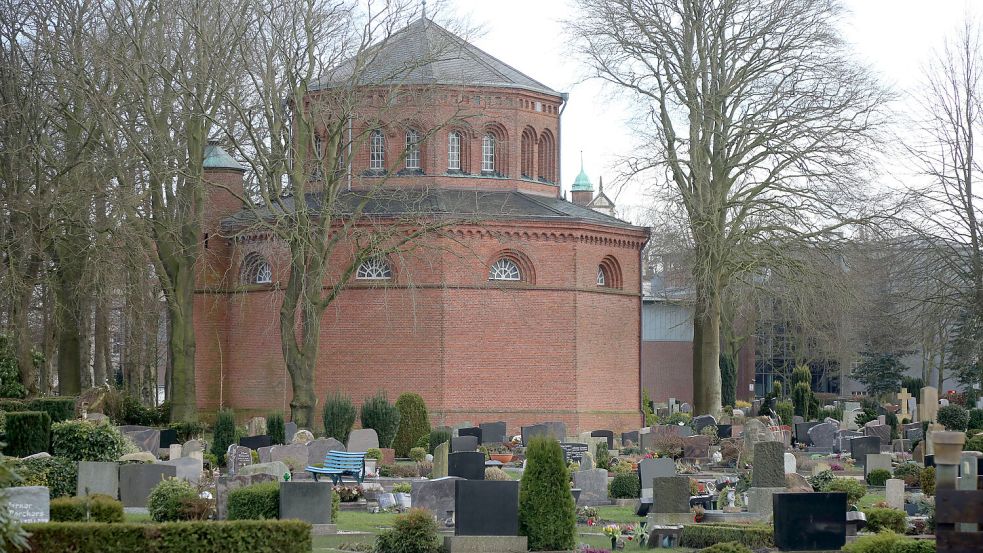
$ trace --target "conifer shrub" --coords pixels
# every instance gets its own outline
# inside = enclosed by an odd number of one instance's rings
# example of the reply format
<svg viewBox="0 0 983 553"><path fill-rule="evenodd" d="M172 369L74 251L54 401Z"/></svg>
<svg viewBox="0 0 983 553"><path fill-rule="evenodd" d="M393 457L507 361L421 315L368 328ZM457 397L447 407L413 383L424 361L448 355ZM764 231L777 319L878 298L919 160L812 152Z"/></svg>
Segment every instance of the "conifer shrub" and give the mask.
<svg viewBox="0 0 983 553"><path fill-rule="evenodd" d="M275 445L286 443L285 428L285 421L282 413L277 412L267 416L267 432L271 439L271 443Z"/></svg>
<svg viewBox="0 0 983 553"><path fill-rule="evenodd" d="M933 496L936 488L936 471L935 467L926 467L922 469L920 476L920 483L922 492L927 496Z"/></svg>
<svg viewBox="0 0 983 553"><path fill-rule="evenodd" d="M6 413L6 435L7 445L4 451L5 455L16 457L23 457L48 450L51 439L51 419L47 412L39 411L23 411Z"/></svg>
<svg viewBox="0 0 983 553"><path fill-rule="evenodd" d="M526 448L526 466L521 481L519 503L519 534L527 536L529 551L550 551L571 550L575 547L576 510L570 487L569 475L565 466L563 452L556 438L534 437Z"/></svg>
<svg viewBox="0 0 983 553"><path fill-rule="evenodd" d="M809 419L809 407L811 396L811 388L807 382L798 382L793 388L791 396L793 404L794 414L802 417L807 420Z"/></svg>
<svg viewBox="0 0 983 553"><path fill-rule="evenodd" d="M446 429L435 429L430 432L430 435L428 445L428 453L433 454L436 447L445 442L450 441L452 435L450 431Z"/></svg>
<svg viewBox="0 0 983 553"><path fill-rule="evenodd" d="M430 431L430 426L426 404L421 396L415 393L403 393L398 398L395 405L400 414L398 430L392 445L397 457L408 457L410 450L414 447L421 437L428 435Z"/></svg>
<svg viewBox="0 0 983 553"><path fill-rule="evenodd" d="M622 473L616 474L609 485L609 494L611 498L619 499L640 498L641 486L639 477L637 473L632 472L630 473Z"/></svg>
<svg viewBox="0 0 983 553"><path fill-rule="evenodd" d="M356 420L357 409L350 397L339 392L335 392L327 396L323 410L323 423L326 436L334 438L347 445L349 436Z"/></svg>
<svg viewBox="0 0 983 553"><path fill-rule="evenodd" d="M379 442L381 448L391 448L400 425L401 414L399 409L388 401L386 394L381 391L364 401L360 411L360 420L362 428L376 430Z"/></svg>
<svg viewBox="0 0 983 553"><path fill-rule="evenodd" d="M974 408L969 410L968 429L983 429L983 409Z"/></svg>
<svg viewBox="0 0 983 553"><path fill-rule="evenodd" d="M229 409L223 409L218 412L214 428L211 451L220 465L225 464L225 456L229 446L237 441L236 437L235 416L233 411Z"/></svg>
<svg viewBox="0 0 983 553"><path fill-rule="evenodd" d="M793 403L789 401L779 401L776 405L775 412L779 418L782 425L792 425L795 412Z"/></svg>
<svg viewBox="0 0 983 553"><path fill-rule="evenodd" d="M887 530L902 534L906 531L906 514L904 511L887 508L869 508L864 511L867 521L866 530L872 532L881 532Z"/></svg>

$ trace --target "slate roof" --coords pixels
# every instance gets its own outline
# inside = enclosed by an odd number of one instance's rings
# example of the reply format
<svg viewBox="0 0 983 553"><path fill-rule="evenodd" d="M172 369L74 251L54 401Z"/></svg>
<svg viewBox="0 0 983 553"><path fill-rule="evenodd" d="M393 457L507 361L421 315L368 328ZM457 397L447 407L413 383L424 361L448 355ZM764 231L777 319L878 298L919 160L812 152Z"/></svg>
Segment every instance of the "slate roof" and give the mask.
<svg viewBox="0 0 983 553"><path fill-rule="evenodd" d="M383 42L367 50L366 54L370 59L357 84L368 85L396 84L401 85L457 85L499 87L524 89L559 97L560 93L513 68L509 65L474 46L429 19L421 18L389 37ZM347 82L354 70L355 60L348 60L329 72L314 85L312 89L329 88L334 84Z"/></svg>
<svg viewBox="0 0 983 553"><path fill-rule="evenodd" d="M447 189L424 189L401 188L366 191L343 192L334 206L334 211L340 216L353 213L359 205L364 203L361 213L363 217L376 217L397 219L424 216L458 218L470 221L494 221L579 222L636 230L642 229L619 219L567 201L559 198L538 196L516 191L490 191ZM231 233L249 227L261 216L265 219L271 219L269 212L244 210L222 221L223 232ZM314 211L320 210L323 196L319 193L307 194L308 206ZM285 211L292 209L294 198L284 198Z"/></svg>

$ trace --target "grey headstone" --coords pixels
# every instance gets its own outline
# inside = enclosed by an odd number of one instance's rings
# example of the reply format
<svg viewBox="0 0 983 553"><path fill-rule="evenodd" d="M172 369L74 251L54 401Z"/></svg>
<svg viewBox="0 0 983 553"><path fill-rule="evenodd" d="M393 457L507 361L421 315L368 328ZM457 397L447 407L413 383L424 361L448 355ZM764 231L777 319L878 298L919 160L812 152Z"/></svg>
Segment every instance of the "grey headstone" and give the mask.
<svg viewBox="0 0 983 553"><path fill-rule="evenodd" d="M692 427L684 425L682 426L676 425L672 427L676 435L684 438L696 435L696 433Z"/></svg>
<svg viewBox="0 0 983 553"><path fill-rule="evenodd" d="M849 443L851 439L864 436L863 434L857 431L847 430L842 430L837 433L836 440L836 452L841 453L845 453L850 451L850 447Z"/></svg>
<svg viewBox="0 0 983 553"><path fill-rule="evenodd" d="M278 445L274 446L270 453L272 462L280 461L284 463L289 467L291 471L302 471L307 465L309 455L307 446L304 444L292 444L288 445Z"/></svg>
<svg viewBox="0 0 983 553"><path fill-rule="evenodd" d="M682 403L679 407L679 412L686 413L690 413L692 410L692 406L688 403Z"/></svg>
<svg viewBox="0 0 983 553"><path fill-rule="evenodd" d="M647 458L641 460L638 464L638 469L642 490L642 497L652 497L652 483L654 478L676 476L676 464L672 459L664 458L657 458L651 459Z"/></svg>
<svg viewBox="0 0 983 553"><path fill-rule="evenodd" d="M905 439L898 439L892 441L892 451L899 453L911 453L911 440Z"/></svg>
<svg viewBox="0 0 983 553"><path fill-rule="evenodd" d="M347 451L352 452L364 452L370 449L380 447L378 436L374 429L359 429L351 431L347 446Z"/></svg>
<svg viewBox="0 0 983 553"><path fill-rule="evenodd" d="M181 480L197 485L200 480L203 468L203 464L201 460L195 457L184 457L177 459L159 463L163 465L174 466L176 469L176 477Z"/></svg>
<svg viewBox="0 0 983 553"><path fill-rule="evenodd" d="M784 464L784 445L778 442L760 442L754 445L753 456L752 481L750 486L760 488L785 487Z"/></svg>
<svg viewBox="0 0 983 553"><path fill-rule="evenodd" d="M5 500L10 517L15 521L22 523L37 523L50 522L50 493L48 488L43 486L26 486L24 487L13 487L2 490L2 496Z"/></svg>
<svg viewBox="0 0 983 553"><path fill-rule="evenodd" d="M670 477L656 477L653 481L653 502L650 513L690 513L689 497L690 491L690 481L688 476L672 476Z"/></svg>
<svg viewBox="0 0 983 553"><path fill-rule="evenodd" d="M160 439L160 431L156 429L148 429L144 430L126 432L125 436L135 443L140 450L148 452L157 457L159 453Z"/></svg>
<svg viewBox="0 0 983 553"><path fill-rule="evenodd" d="M711 415L700 415L692 419L691 424L694 431L699 434L704 427L710 426L714 426L717 424L717 420Z"/></svg>
<svg viewBox="0 0 983 553"><path fill-rule="evenodd" d="M590 433L591 437L604 437L607 443L607 447L610 451L614 449L614 432L610 430L595 430Z"/></svg>
<svg viewBox="0 0 983 553"><path fill-rule="evenodd" d="M857 465L865 466L867 454L879 454L881 441L879 437L875 436L869 436L867 437L858 437L851 439L849 443L851 456L855 461Z"/></svg>
<svg viewBox="0 0 983 553"><path fill-rule="evenodd" d="M482 423L479 426L482 432L482 439L484 443L504 443L507 439L507 427L505 422L499 421L498 422Z"/></svg>
<svg viewBox="0 0 983 553"><path fill-rule="evenodd" d="M581 491L577 504L580 505L600 505L609 503L608 494L608 474L606 469L594 469L592 470L582 470L573 473L574 488L579 488Z"/></svg>
<svg viewBox="0 0 983 553"><path fill-rule="evenodd" d="M226 464L229 470L229 473L233 475L238 474L240 470L244 467L252 464L252 450L247 447L231 444L228 449L226 455Z"/></svg>
<svg viewBox="0 0 983 553"><path fill-rule="evenodd" d="M289 481L280 483L279 493L280 507L280 520L297 519L313 524L331 524L332 483L324 481Z"/></svg>
<svg viewBox="0 0 983 553"><path fill-rule="evenodd" d="M190 456L190 453L195 452L203 452L205 448L205 443L199 440L194 439L186 442L182 445L182 456L185 457Z"/></svg>
<svg viewBox="0 0 983 553"><path fill-rule="evenodd" d="M247 431L249 436L258 436L267 434L267 420L263 417L252 417L247 424Z"/></svg>
<svg viewBox="0 0 983 553"><path fill-rule="evenodd" d="M261 447L256 450L258 454L260 463L268 463L272 462L271 452L274 446L269 446L267 447Z"/></svg>
<svg viewBox="0 0 983 553"><path fill-rule="evenodd" d="M709 458L710 436L696 435L684 438L684 458L699 460Z"/></svg>
<svg viewBox="0 0 983 553"><path fill-rule="evenodd" d="M563 438L567 436L567 431L565 423L561 422L547 422L543 423L547 428L547 432L553 436L558 440L562 440Z"/></svg>
<svg viewBox="0 0 983 553"><path fill-rule="evenodd" d="M796 442L808 445L814 445L811 440L808 433L811 428L821 424L817 422L801 422L795 424L793 428L795 433Z"/></svg>
<svg viewBox="0 0 983 553"><path fill-rule="evenodd" d="M178 469L174 466L159 464L124 464L119 466L120 497L124 507L146 507L148 497L153 488L163 480L167 478L176 478Z"/></svg>
<svg viewBox="0 0 983 553"><path fill-rule="evenodd" d="M333 438L319 438L308 444L308 465L316 465L323 464L326 456L329 451L346 451L345 446L339 441Z"/></svg>
<svg viewBox="0 0 983 553"><path fill-rule="evenodd" d="M284 475L290 472L289 467L281 461L274 461L276 462L261 463L245 466L240 469L239 475L255 475L266 474L273 477L278 481L284 480Z"/></svg>
<svg viewBox="0 0 983 553"><path fill-rule="evenodd" d="M121 433L126 434L132 432L137 432L149 430L152 430L152 428L148 426L136 425L123 425L118 427Z"/></svg>
<svg viewBox="0 0 983 553"><path fill-rule="evenodd" d="M636 447L640 446L639 445L639 431L621 432L621 441L623 446L627 445L629 442Z"/></svg>
<svg viewBox="0 0 983 553"><path fill-rule="evenodd" d="M521 427L521 438L523 446L528 446L531 439L537 436L545 436L549 434L549 428L543 424L534 425Z"/></svg>
<svg viewBox="0 0 983 553"><path fill-rule="evenodd" d="M116 499L119 495L119 465L114 462L97 462L81 461L78 466L77 495L80 496L102 494Z"/></svg>
<svg viewBox="0 0 983 553"><path fill-rule="evenodd" d="M874 454L867 454L864 465L865 471L865 476L869 474L872 470L883 469L890 471L892 470L892 454L884 454L876 453Z"/></svg>
<svg viewBox="0 0 983 553"><path fill-rule="evenodd" d="M835 448L835 437L838 429L838 425L831 423L822 423L809 428L807 432L809 439L812 445L819 448Z"/></svg>
<svg viewBox="0 0 983 553"><path fill-rule="evenodd" d="M864 430L865 436L876 436L880 439L882 444L891 443L891 430L890 426L881 424L883 425L873 425L865 426Z"/></svg>
<svg viewBox="0 0 983 553"><path fill-rule="evenodd" d="M454 437L451 440L451 453L462 452L472 452L477 450L479 441L477 437L465 435L466 436Z"/></svg>
<svg viewBox="0 0 983 553"><path fill-rule="evenodd" d="M911 440L911 441L924 439L924 433L920 423L916 423L916 427L912 428L905 428L904 433L904 439Z"/></svg>
<svg viewBox="0 0 983 553"><path fill-rule="evenodd" d="M885 486L886 487L885 492L886 499L889 508L900 510L904 510L905 485L903 479L896 479L892 478L887 480Z"/></svg>
<svg viewBox="0 0 983 553"><path fill-rule="evenodd" d="M434 450L433 469L432 467L431 478L442 478L448 476L448 458L450 450L450 442L442 442Z"/></svg>
<svg viewBox="0 0 983 553"><path fill-rule="evenodd" d="M284 424L284 435L286 438L290 438L294 436L298 430L298 427L296 423L291 421Z"/></svg>
<svg viewBox="0 0 983 553"><path fill-rule="evenodd" d="M436 479L412 482L412 507L426 509L436 516L439 521L445 521L452 518L455 510L455 481L463 479L457 477L444 477Z"/></svg>

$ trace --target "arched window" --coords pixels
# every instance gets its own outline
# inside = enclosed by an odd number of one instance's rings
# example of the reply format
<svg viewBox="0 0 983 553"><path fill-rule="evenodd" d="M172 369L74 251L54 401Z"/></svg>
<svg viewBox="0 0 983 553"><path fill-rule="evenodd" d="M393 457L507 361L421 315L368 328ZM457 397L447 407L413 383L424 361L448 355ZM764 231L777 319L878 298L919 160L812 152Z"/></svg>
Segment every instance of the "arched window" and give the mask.
<svg viewBox="0 0 983 553"><path fill-rule="evenodd" d="M360 264L356 272L356 280L386 280L392 278L392 268L386 259L380 256L371 258Z"/></svg>
<svg viewBox="0 0 983 553"><path fill-rule="evenodd" d="M405 139L405 168L411 170L418 170L421 168L420 141L419 133L415 130L411 129L406 132Z"/></svg>
<svg viewBox="0 0 983 553"><path fill-rule="evenodd" d="M311 173L311 180L318 181L323 179L323 169L324 147L323 139L319 134L315 134L313 144L313 158L310 163L313 167Z"/></svg>
<svg viewBox="0 0 983 553"><path fill-rule="evenodd" d="M597 270L597 278L596 282L598 287L605 287L608 279L605 273L605 270L603 266L599 266Z"/></svg>
<svg viewBox="0 0 983 553"><path fill-rule="evenodd" d="M522 280L522 275L518 265L515 261L507 258L501 258L493 263L489 271L489 275L488 279L492 281L518 281Z"/></svg>
<svg viewBox="0 0 983 553"><path fill-rule="evenodd" d="M495 172L496 166L496 137L489 132L482 137L482 173L491 173Z"/></svg>
<svg viewBox="0 0 983 553"><path fill-rule="evenodd" d="M620 265L614 257L609 255L603 258L597 269L597 286L607 288L618 289L622 289L622 277Z"/></svg>
<svg viewBox="0 0 983 553"><path fill-rule="evenodd" d="M523 132L521 136L521 144L520 173L523 178L534 179L534 150L536 139L535 131L528 126Z"/></svg>
<svg viewBox="0 0 983 553"><path fill-rule="evenodd" d="M448 170L455 171L461 171L461 150L462 141L461 132L453 131L448 134Z"/></svg>
<svg viewBox="0 0 983 553"><path fill-rule="evenodd" d="M270 265L264 257L255 252L251 252L243 258L241 273L241 282L244 284L268 284L272 283L272 270Z"/></svg>
<svg viewBox="0 0 983 553"><path fill-rule="evenodd" d="M377 171L384 170L385 164L385 143L384 136L381 130L376 129L372 131L370 139L370 170Z"/></svg>
<svg viewBox="0 0 983 553"><path fill-rule="evenodd" d="M548 129L542 132L539 138L538 145L538 179L543 182L552 183L556 183L556 149L554 137Z"/></svg>

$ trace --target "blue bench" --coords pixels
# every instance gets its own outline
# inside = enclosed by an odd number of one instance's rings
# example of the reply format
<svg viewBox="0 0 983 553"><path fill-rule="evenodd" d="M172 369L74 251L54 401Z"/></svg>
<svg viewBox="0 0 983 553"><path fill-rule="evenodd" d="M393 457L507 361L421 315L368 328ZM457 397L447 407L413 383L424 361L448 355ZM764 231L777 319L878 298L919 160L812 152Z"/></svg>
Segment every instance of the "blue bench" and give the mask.
<svg viewBox="0 0 983 553"><path fill-rule="evenodd" d="M362 484L365 476L365 452L352 452L330 451L326 453L322 466L306 466L305 471L311 472L316 482L319 475L326 475L330 476L334 485L339 485L342 481L342 476L346 475L355 478L358 484Z"/></svg>

